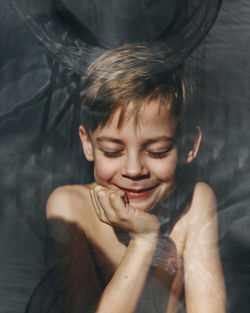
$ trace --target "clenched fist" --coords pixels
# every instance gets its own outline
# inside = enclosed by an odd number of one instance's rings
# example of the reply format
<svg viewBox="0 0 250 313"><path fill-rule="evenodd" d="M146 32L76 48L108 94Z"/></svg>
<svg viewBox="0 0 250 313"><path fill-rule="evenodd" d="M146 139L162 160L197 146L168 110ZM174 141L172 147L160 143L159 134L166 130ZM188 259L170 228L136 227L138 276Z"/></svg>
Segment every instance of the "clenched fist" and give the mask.
<svg viewBox="0 0 250 313"><path fill-rule="evenodd" d="M127 197L124 191L116 191L108 189L102 186L95 186L91 191L91 197L94 208L99 220L112 226L114 226L128 232L131 238L150 238L159 236L160 225L159 221L157 217L151 214L136 209L130 205Z"/></svg>

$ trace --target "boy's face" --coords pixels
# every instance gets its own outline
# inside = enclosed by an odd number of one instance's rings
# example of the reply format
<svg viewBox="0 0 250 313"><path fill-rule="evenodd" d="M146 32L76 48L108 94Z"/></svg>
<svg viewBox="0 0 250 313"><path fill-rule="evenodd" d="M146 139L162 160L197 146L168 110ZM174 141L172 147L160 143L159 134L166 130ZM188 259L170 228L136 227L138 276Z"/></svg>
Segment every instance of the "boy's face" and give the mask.
<svg viewBox="0 0 250 313"><path fill-rule="evenodd" d="M96 183L114 190L121 190L125 191L129 199L130 204L137 209L145 211L150 211L158 201L167 196L173 189L175 185L175 173L178 153L175 142L176 142L175 134L177 123L177 119L171 116L169 112L163 108L159 109L158 105L149 104L144 106L139 115L139 123L135 126L133 116L124 122L123 126L117 129L117 124L119 116L119 109L114 115L110 123L102 128L97 128L89 140L83 127L80 127L80 135L83 145L84 152L86 157L89 161L94 161L94 174Z"/></svg>

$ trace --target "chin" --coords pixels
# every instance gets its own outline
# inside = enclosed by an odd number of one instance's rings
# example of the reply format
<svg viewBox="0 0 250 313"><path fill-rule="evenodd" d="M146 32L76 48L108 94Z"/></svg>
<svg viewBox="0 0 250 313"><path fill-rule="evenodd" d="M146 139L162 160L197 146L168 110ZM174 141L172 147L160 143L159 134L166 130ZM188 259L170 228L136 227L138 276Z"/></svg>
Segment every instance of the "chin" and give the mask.
<svg viewBox="0 0 250 313"><path fill-rule="evenodd" d="M175 188L175 187L174 183L173 185L169 186L164 185L159 188L158 189L156 192L149 197L145 199L146 198L142 199L138 198L137 199L129 198L129 202L131 206L132 206L136 209L146 212L150 212L156 209L159 204L167 197L172 193Z"/></svg>
<svg viewBox="0 0 250 313"><path fill-rule="evenodd" d="M130 199L129 204L136 209L141 211L148 212L152 211L154 208L152 202L151 204L143 202L144 201L140 202L134 202L132 199L131 201Z"/></svg>

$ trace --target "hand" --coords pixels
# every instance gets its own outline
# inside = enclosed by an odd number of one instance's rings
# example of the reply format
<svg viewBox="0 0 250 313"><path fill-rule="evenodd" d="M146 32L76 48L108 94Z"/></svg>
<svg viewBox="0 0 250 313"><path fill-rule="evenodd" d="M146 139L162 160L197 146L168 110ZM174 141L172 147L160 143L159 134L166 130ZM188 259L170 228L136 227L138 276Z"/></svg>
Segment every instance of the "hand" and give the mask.
<svg viewBox="0 0 250 313"><path fill-rule="evenodd" d="M91 191L91 197L94 208L97 215L100 221L119 228L128 232L131 238L157 238L159 234L160 225L159 221L157 217L153 215L136 209L129 204L125 192L121 191L117 191L111 190L101 186L95 186Z"/></svg>

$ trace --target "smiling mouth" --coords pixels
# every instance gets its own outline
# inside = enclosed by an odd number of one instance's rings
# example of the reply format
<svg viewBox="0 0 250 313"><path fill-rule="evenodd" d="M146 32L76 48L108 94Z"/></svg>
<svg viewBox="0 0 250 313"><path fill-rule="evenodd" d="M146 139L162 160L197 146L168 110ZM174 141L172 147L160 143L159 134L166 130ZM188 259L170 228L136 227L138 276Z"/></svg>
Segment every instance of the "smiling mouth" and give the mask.
<svg viewBox="0 0 250 313"><path fill-rule="evenodd" d="M154 186L148 188L142 189L132 189L128 188L118 187L119 189L125 192L129 199L138 198L142 198L147 196L151 194L158 185L154 185Z"/></svg>

